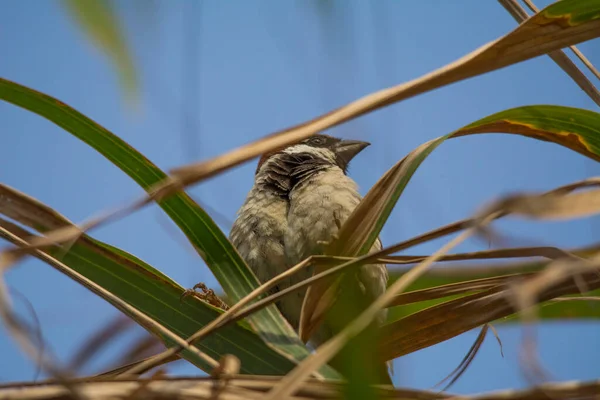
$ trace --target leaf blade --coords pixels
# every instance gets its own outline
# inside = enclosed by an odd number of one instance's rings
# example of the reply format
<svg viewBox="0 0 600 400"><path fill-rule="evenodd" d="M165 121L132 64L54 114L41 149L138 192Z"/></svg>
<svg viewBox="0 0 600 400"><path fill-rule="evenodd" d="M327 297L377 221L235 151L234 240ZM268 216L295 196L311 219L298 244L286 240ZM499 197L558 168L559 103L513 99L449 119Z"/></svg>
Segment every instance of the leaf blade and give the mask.
<svg viewBox="0 0 600 400"><path fill-rule="evenodd" d="M600 36L600 0L562 0L561 2L552 4L503 37L484 45L458 60L412 81L378 91L309 121L272 134L259 140L209 160L174 169L170 172L188 186L217 174L276 148L283 147L322 131L384 107L443 86L489 72L542 55L561 48Z"/></svg>
<svg viewBox="0 0 600 400"><path fill-rule="evenodd" d="M144 313L184 338L190 335L202 326L207 324L219 315L221 311L193 297L181 300L184 289L159 271L132 255L112 246L93 239L86 234L70 245L68 253L56 245L43 251L58 259L86 278L90 279ZM197 345L201 350L217 359L226 354L233 353L244 361L244 371L248 373L271 374L281 374L293 366L292 362L267 347L246 324L233 325L230 330L221 332L221 335L210 338ZM19 193L3 185L0 192L0 212L4 214L6 202L12 207L21 202L27 202L30 209L35 209L37 200L20 196ZM69 224L68 220L53 210L51 217L45 213L41 218L37 218L34 223L41 232ZM30 239L31 233L0 218L0 225L22 239ZM199 367L210 373L209 366L190 353L184 351L183 356ZM126 311L122 310L136 321L137 319ZM156 335L164 339L159 333L151 331Z"/></svg>
<svg viewBox="0 0 600 400"><path fill-rule="evenodd" d="M513 315L516 311L508 296L510 289L500 286L496 288L465 296L438 304L386 324L383 328L383 353L386 359L393 359L433 345L449 339L481 325L490 322ZM564 295L577 294L580 292L576 279L570 278L542 292L539 303ZM600 279L596 271L585 275L585 281L590 291L600 293ZM600 314L596 308L594 315Z"/></svg>
<svg viewBox="0 0 600 400"><path fill-rule="evenodd" d="M99 152L133 179L146 191L151 191L154 186L168 177L165 173L124 141L71 107L52 97L13 82L0 78L0 98L44 117L61 127ZM158 204L180 228L209 267L231 300L237 302L259 285L257 279L229 241L209 215L184 192L182 191L157 201ZM269 307L250 317L249 321L265 341L279 353L296 361L301 360L310 353L274 305ZM324 376L335 378L339 376L331 367L325 367L319 372ZM277 342L271 339L277 337Z"/></svg>

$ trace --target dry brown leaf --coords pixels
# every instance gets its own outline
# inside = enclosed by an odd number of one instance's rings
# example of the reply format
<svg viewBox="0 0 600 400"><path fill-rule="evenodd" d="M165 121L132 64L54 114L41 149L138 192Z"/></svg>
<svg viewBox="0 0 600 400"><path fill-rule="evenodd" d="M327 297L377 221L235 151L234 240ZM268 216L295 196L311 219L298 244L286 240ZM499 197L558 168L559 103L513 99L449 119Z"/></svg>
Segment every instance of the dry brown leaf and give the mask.
<svg viewBox="0 0 600 400"><path fill-rule="evenodd" d="M459 294L466 294L490 289L505 285L511 282L515 282L533 275L533 273L521 273L516 274L471 280L464 282L442 285L430 288L406 292L396 296L387 307L392 307L425 301L437 299Z"/></svg>
<svg viewBox="0 0 600 400"><path fill-rule="evenodd" d="M574 297L561 297L550 300L551 302L555 302L576 301L600 301L600 296L578 296Z"/></svg>
<svg viewBox="0 0 600 400"><path fill-rule="evenodd" d="M600 73L586 57L579 51L577 47L573 45L568 47L580 60L589 70L597 79L600 79ZM523 0L524 2L532 12L537 13L540 11L531 0Z"/></svg>
<svg viewBox="0 0 600 400"><path fill-rule="evenodd" d="M596 256L591 259L572 260L568 261L558 260L553 262L546 268L529 279L513 284L507 296L518 312L524 324L521 357L521 365L527 377L533 382L545 380L547 373L542 367L538 357L537 346L533 324L537 317L537 302L543 293L557 284L571 278L580 293L591 290L590 282L584 278L584 274L594 274L595 278L600 279L600 256Z"/></svg>
<svg viewBox="0 0 600 400"><path fill-rule="evenodd" d="M427 276L436 277L446 277L471 279L480 278L478 279L494 276L508 275L518 273L540 271L548 265L548 261L532 261L525 263L519 262L491 264L474 264L464 265L442 266L428 271ZM593 245L567 251L579 258L590 258L596 256L600 251L599 245ZM407 269L395 269L400 273Z"/></svg>
<svg viewBox="0 0 600 400"><path fill-rule="evenodd" d="M162 376L153 379L135 380L112 380L88 382L84 379L72 380L87 398L98 400L109 400L126 398L131 394L142 388L148 398L183 400L213 400L214 380L210 378L175 378ZM568 382L553 382L522 390L504 390L474 395L457 396L453 394L403 388L392 388L375 387L379 399L386 400L440 400L444 399L483 400L532 400L549 399L574 400L591 399L600 392L600 381L579 382L571 381ZM266 393L280 381L281 377L244 376L235 376L228 380L228 384L220 394L219 400L263 399ZM52 382L26 384L14 383L0 386L0 398L19 400L52 400L65 397L69 394L62 385ZM342 389L342 384L337 382L321 382L314 380L305 383L292 399L317 400L338 400Z"/></svg>
<svg viewBox="0 0 600 400"><path fill-rule="evenodd" d="M49 207L35 199L15 189L0 183L0 213L28 227L44 232L73 225L70 221Z"/></svg>
<svg viewBox="0 0 600 400"><path fill-rule="evenodd" d="M433 387L441 386L445 382L449 380L451 381L441 390L446 391L450 387L464 374L474 359L485 339L489 326L488 324L485 324L480 331L476 339L471 347L459 365L447 376Z"/></svg>
<svg viewBox="0 0 600 400"><path fill-rule="evenodd" d="M566 54L562 49L548 53L548 56L568 74L573 80L596 104L600 106L600 93L594 85ZM516 20L517 22L522 23L529 17L527 13L517 0L498 0ZM584 59L589 62L575 46L570 46L571 50L580 56ZM594 69L590 62L589 67ZM538 10L533 12L538 12Z"/></svg>
<svg viewBox="0 0 600 400"><path fill-rule="evenodd" d="M177 189L198 182L274 149L286 146L329 128L400 101L443 86L530 59L567 46L597 37L600 30L600 20L596 20L580 25L573 24L567 17L550 17L540 12L505 36L487 44L454 62L412 81L368 95L347 105L316 118L310 121L270 135L252 143L210 160L174 169L171 172L181 184ZM168 189L160 194L164 195L174 189Z"/></svg>
<svg viewBox="0 0 600 400"><path fill-rule="evenodd" d="M543 257L549 259L553 259L570 256L569 252L559 248L551 246L536 246L534 247L508 248L464 253L451 254L441 257L438 262L453 261L479 260L486 259L513 258ZM413 264L424 260L428 256L420 255L403 255L401 256L391 256L378 258L377 261L388 264ZM348 260L354 258L349 258L337 257L338 260ZM576 252L579 250L573 250Z"/></svg>
<svg viewBox="0 0 600 400"><path fill-rule="evenodd" d="M394 300L390 303L389 307L436 299L459 294L466 294L470 292L486 290L513 282L517 282L526 277L532 276L535 272L521 272L513 274L507 274L503 275L499 273L496 276L442 285L434 287L402 293L396 296ZM497 256L503 258L512 257L542 256L550 259L571 258L575 255L582 253L582 249L576 250L572 253L553 247L530 247L528 248L502 249L453 255L449 255L443 258L471 259L490 258ZM587 253L590 249L596 249L597 252L596 246L591 246L584 249ZM494 272L500 272L507 267L503 265ZM440 272L445 276L447 271L445 268ZM475 266L476 272L483 273L480 271ZM473 274L473 267L468 271ZM524 266L520 264L521 270ZM489 267L487 271L489 274Z"/></svg>
<svg viewBox="0 0 600 400"><path fill-rule="evenodd" d="M390 254L404 250L417 245L455 233L468 228L476 222L474 218L470 218L455 222L442 227L438 228L394 245L387 248L386 254ZM600 184L600 178L596 177L592 177L587 179L562 186L546 192L548 194L567 194L576 190L599 186ZM499 214L498 218L504 217L507 214Z"/></svg>
<svg viewBox="0 0 600 400"><path fill-rule="evenodd" d="M333 257L313 257L304 261L303 265L298 265L263 285L256 290L257 293L262 293L276 281L292 275L301 268L311 264L313 260L333 262L337 259L346 259L351 260L339 265L333 266L322 273L258 301L240 311L236 306L235 314L227 316L226 320L220 321L218 325L211 327L211 331L217 327L222 327L229 323L239 320L274 302L278 299L304 287L308 287L319 281L335 275L347 268L372 263L379 259L387 256L391 253L406 249L424 242L445 236L471 227L477 222L478 218L470 218L447 225L403 242L385 248L378 252L357 258ZM552 194L566 194L578 189L597 186L600 182L599 178L592 178L569 184L552 190L545 193ZM514 266L503 265L493 268L491 272L508 274L513 272ZM474 274L473 268L468 269L462 268L453 271L445 268L442 273L451 273L456 276L463 273ZM547 249L547 255L551 257L558 256L563 252L559 250ZM586 253L593 254L597 253L598 249L593 247L577 250ZM488 217L496 219L507 214L499 212ZM245 305L256 296L251 294L244 299ZM486 269L481 273L490 273L490 269ZM443 255L438 258L443 259L447 255ZM434 275L439 272L429 271ZM579 257L585 254L578 254Z"/></svg>
<svg viewBox="0 0 600 400"><path fill-rule="evenodd" d="M339 281L340 276L323 280L313 285L308 288L302 306L300 323L298 332L302 341L307 342L313 334L324 321L327 315L327 311L333 307L338 297L337 295L339 287L334 281ZM318 265L314 270L314 275L327 270ZM318 296L311 295L318 292Z"/></svg>
<svg viewBox="0 0 600 400"><path fill-rule="evenodd" d="M328 254L352 256L358 254L378 222L382 210L386 205L391 194L406 174L406 167L412 165L411 160L420 156L421 152L429 148L428 142L411 153L387 172L371 189L343 226L336 240L328 247ZM561 219L585 216L600 212L600 189L592 189L585 192L568 192L563 188L539 195L518 195L502 199L486 209L482 214L487 218L490 214L495 213L497 217L509 214L525 215L536 218L553 219ZM303 340L307 340L323 321L324 311L330 307L335 298L334 294L338 289L333 279L326 279L312 286L307 290L302 307L299 331ZM554 248L545 250L552 259L566 255L562 250ZM327 266L315 267L315 275L329 268ZM591 184L586 181L585 185Z"/></svg>
<svg viewBox="0 0 600 400"><path fill-rule="evenodd" d="M98 374L93 377L103 379L110 377L114 377L123 376L131 378L137 375L141 375L145 373L158 366L164 365L171 362L176 361L182 359L177 355L171 356L171 357L147 368L141 370L135 373L128 373L128 371L132 370L134 367L152 360L156 359L161 354L157 354L138 361L132 362L128 364L120 366L104 372Z"/></svg>
<svg viewBox="0 0 600 400"><path fill-rule="evenodd" d="M562 220L586 217L600 213L600 189L592 189L587 191L564 194L565 193L554 193L532 194L509 196L492 205L489 209L494 210L502 210L506 213L527 217L532 219L555 220Z"/></svg>
<svg viewBox="0 0 600 400"><path fill-rule="evenodd" d="M512 291L512 287L500 286L483 292L474 294L433 306L386 325L383 329L382 338L382 345L386 360L396 358L433 345L451 338L489 322L511 315L517 311L517 306L508 298ZM560 296L579 293L579 288L575 279L571 277L565 277L562 282L555 283L541 292L535 302L540 303ZM596 272L588 272L582 276L591 291L600 288L600 275ZM524 278L527 283L531 278Z"/></svg>

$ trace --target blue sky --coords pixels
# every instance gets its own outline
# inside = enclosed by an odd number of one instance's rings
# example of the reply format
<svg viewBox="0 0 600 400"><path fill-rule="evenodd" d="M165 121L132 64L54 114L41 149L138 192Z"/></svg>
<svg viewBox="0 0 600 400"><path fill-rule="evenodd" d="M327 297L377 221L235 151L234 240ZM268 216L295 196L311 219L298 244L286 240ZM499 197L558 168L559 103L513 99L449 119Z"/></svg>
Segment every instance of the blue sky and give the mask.
<svg viewBox="0 0 600 400"><path fill-rule="evenodd" d="M81 111L131 144L164 170L192 161L211 157L288 126L307 120L376 90L410 80L439 67L512 30L517 24L497 2L476 0L380 1L199 2L183 1L121 2L119 8L141 80L141 106L137 112L125 107L114 71L104 55L91 45L57 1L14 0L3 2L0 76L50 94ZM382 233L383 244L391 244L470 215L481 205L505 193L522 190L543 190L598 174L598 164L559 146L520 137L496 134L463 138L444 143L418 170ZM534 60L442 88L373 113L333 129L330 134L371 141L372 145L351 164L350 173L365 193L389 167L418 145L502 109L531 104L554 104L598 110L597 106L546 56ZM4 132L0 163L0 180L44 202L76 222L139 197L143 191L123 173L91 149L49 121L6 103L0 103L0 118ZM6 275L10 288L23 294L37 310L46 341L54 352L69 358L87 336L116 316L117 310L38 260L27 259ZM92 235L135 254L188 288L200 280L216 288L216 280L159 208L152 206L96 231ZM538 330L543 363L556 379L595 379L600 340L597 321L542 324ZM461 394L528 385L518 371L519 327L499 326L506 358L501 358L495 341L488 339L472 367L452 390ZM396 380L400 385L429 389L459 363L478 333L471 332L396 361ZM255 162L250 162L190 189L191 195L223 216L215 218L226 232L252 183ZM600 230L598 218L561 223L535 223L511 220L496 226L522 240L519 245L540 244L571 246L590 244ZM0 334L0 381L32 380L34 369L3 330ZM598 40L579 46L595 65L600 65ZM98 367L120 351L125 341L102 354L93 365ZM432 252L441 241L417 247L413 252ZM470 241L458 250L484 249L480 242ZM173 371L192 375L197 371L183 364ZM17 297L17 308L26 309Z"/></svg>

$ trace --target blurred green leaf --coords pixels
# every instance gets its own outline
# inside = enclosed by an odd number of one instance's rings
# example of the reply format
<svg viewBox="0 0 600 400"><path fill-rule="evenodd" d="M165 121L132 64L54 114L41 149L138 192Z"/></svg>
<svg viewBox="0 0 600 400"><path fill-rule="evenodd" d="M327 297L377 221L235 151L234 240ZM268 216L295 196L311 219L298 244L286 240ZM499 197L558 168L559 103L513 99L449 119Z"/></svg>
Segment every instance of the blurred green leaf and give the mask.
<svg viewBox="0 0 600 400"><path fill-rule="evenodd" d="M117 70L120 82L128 99L137 101L138 91L138 81L131 51L128 46L121 24L111 1L107 0L63 0L63 4L70 14L89 37L91 41L103 51L110 59Z"/></svg>
<svg viewBox="0 0 600 400"><path fill-rule="evenodd" d="M23 86L0 78L0 98L45 117L95 149L132 178L144 189L148 190L166 178L166 174L128 144L76 110L54 98ZM235 303L259 286L259 282L229 241L206 212L182 191L157 202L160 206L181 229L204 260L223 288L228 297ZM275 306L272 305L248 317L249 322L266 343L281 354L298 362L309 354L308 350ZM330 367L324 367L319 371L324 376L332 378L340 376Z"/></svg>
<svg viewBox="0 0 600 400"><path fill-rule="evenodd" d="M173 169L171 173L187 186L208 178L257 156L307 138L314 134L409 98L450 84L509 66L574 44L600 37L600 0L562 0L558 3L552 4L530 18L511 32L482 46L457 60L411 81L377 91L315 118L297 125L268 135L259 140L208 160Z"/></svg>
<svg viewBox="0 0 600 400"><path fill-rule="evenodd" d="M184 289L164 274L130 254L84 235L70 247L68 252L59 247L52 247L44 251L141 311L181 337L185 339L220 315L221 311L192 296L180 300ZM272 375L282 375L294 366L292 362L271 349L253 332L247 324L242 322L225 328L196 344L198 348L217 360L225 354L233 354L240 359L242 372L251 374ZM212 371L206 363L191 352L183 351L182 356L206 372ZM15 232L18 228L13 226L8 230L25 240L29 237L29 232L22 230ZM146 327L150 331L162 339L168 345L173 345L172 341ZM53 228L36 224L42 233ZM135 315L129 315L132 319L137 320Z"/></svg>

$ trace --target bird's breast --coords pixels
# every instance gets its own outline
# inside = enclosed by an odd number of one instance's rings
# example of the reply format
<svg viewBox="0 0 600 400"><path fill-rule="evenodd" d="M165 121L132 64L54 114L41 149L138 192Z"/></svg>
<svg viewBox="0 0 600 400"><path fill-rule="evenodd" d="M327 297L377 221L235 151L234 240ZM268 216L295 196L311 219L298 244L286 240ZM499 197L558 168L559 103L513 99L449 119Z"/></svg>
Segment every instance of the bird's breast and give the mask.
<svg viewBox="0 0 600 400"><path fill-rule="evenodd" d="M322 242L329 242L337 234L338 226L342 225L359 203L361 198L358 192L356 183L340 171L338 172L331 171L317 174L293 189L290 195L290 202L287 221L288 225L285 239L286 253L289 263L294 264L313 254L318 254Z"/></svg>

